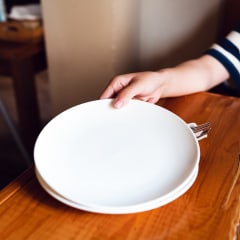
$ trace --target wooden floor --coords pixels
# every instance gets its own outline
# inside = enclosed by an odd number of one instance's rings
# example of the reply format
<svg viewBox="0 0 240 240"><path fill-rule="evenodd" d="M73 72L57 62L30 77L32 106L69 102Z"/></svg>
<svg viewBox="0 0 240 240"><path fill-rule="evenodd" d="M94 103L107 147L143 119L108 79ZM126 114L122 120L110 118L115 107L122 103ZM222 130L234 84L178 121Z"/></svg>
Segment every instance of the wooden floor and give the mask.
<svg viewBox="0 0 240 240"><path fill-rule="evenodd" d="M12 135L9 130L9 129L4 120L1 111L0 113L0 189L2 188L10 182L20 174L27 168L25 161L19 149L16 144ZM51 114L51 104L49 90L48 78L47 71L39 73L36 77L36 85L38 94L38 98L40 110L41 118L43 125L50 120ZM11 78L0 76L0 96L3 101L8 113L13 121L14 125L18 128L18 120L16 110L15 100L12 86L12 82Z"/></svg>

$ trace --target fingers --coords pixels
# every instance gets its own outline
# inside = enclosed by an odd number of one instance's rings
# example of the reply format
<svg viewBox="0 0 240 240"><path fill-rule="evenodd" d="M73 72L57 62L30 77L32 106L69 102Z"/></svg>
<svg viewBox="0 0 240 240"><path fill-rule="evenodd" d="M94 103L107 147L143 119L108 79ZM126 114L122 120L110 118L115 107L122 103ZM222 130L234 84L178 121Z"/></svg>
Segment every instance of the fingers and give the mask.
<svg viewBox="0 0 240 240"><path fill-rule="evenodd" d="M113 97L115 93L114 89L109 85L102 93L100 97L100 99L105 99Z"/></svg>
<svg viewBox="0 0 240 240"><path fill-rule="evenodd" d="M142 72L138 73L132 73L118 76L113 79L108 85L100 97L100 99L111 98L115 97L112 104L116 108L120 108L128 104L131 99L137 99L148 102L152 103L156 103L160 97L159 86L161 82L159 79L159 73L153 72Z"/></svg>
<svg viewBox="0 0 240 240"><path fill-rule="evenodd" d="M134 81L134 79L132 79L130 83L124 88L120 91L116 97L113 102L113 106L116 108L120 108L128 104L130 100L135 98L136 99L142 100L143 96L142 96L138 94L142 93L144 89L144 85L140 84L138 81Z"/></svg>
<svg viewBox="0 0 240 240"><path fill-rule="evenodd" d="M133 77L134 74L126 74L124 75L120 75L113 78L108 85L101 95L100 98L100 99L104 99L113 97L117 94L123 89L127 86Z"/></svg>

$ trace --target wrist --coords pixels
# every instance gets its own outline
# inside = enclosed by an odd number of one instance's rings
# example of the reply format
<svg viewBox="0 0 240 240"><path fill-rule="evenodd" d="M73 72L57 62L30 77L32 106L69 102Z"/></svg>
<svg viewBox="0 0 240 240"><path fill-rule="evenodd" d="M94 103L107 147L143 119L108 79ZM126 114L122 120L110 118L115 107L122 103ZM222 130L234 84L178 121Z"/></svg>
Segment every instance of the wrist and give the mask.
<svg viewBox="0 0 240 240"><path fill-rule="evenodd" d="M174 68L165 68L157 71L160 84L159 85L160 92L161 98L169 97L174 96L174 90L176 90L176 83L173 82L177 79L176 69Z"/></svg>

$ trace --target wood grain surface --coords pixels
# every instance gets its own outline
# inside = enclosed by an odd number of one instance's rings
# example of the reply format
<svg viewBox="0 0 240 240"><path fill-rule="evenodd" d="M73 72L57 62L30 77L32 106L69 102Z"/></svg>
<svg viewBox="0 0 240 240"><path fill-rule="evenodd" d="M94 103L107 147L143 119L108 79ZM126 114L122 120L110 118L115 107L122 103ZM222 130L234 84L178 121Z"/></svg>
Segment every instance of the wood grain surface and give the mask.
<svg viewBox="0 0 240 240"><path fill-rule="evenodd" d="M67 206L50 197L41 187L35 178L33 169L29 169L22 177L16 180L0 192L0 239L32 239L44 239L51 240L55 239L114 240L182 240L220 240L237 239L237 234L240 217L240 193L239 160L238 156L240 152L240 99L207 93L200 93L182 97L161 100L158 104L177 114L187 122L202 123L208 121L212 121L212 129L208 137L200 142L201 156L198 176L192 187L182 196L176 200L164 206L157 209L136 214L114 215L87 213Z"/></svg>

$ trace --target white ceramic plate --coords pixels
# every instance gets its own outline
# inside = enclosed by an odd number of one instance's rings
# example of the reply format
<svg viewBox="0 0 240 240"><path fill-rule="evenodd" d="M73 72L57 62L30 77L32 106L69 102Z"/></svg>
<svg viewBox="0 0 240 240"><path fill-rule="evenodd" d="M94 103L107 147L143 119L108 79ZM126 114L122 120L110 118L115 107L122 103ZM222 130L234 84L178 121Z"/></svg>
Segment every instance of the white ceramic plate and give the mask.
<svg viewBox="0 0 240 240"><path fill-rule="evenodd" d="M170 194L164 198L157 199L154 201L139 205L128 207L130 208L124 207L122 208L118 207L116 208L100 207L95 208L90 206L82 205L67 199L63 196L60 195L45 182L40 175L37 170L36 168L35 170L36 176L40 184L47 193L59 201L71 207L82 210L96 213L113 214L123 214L136 213L151 210L160 207L169 203L173 201L181 196L192 186L196 179L198 174L198 168L196 168L192 174L192 175L184 185L180 187Z"/></svg>
<svg viewBox="0 0 240 240"><path fill-rule="evenodd" d="M91 209L105 209L109 213L118 209L125 212L134 208L139 210L142 206L166 199L188 183L196 170L198 166L200 155L199 145L194 135L186 123L173 113L161 107L141 101L133 100L125 107L121 109L115 109L111 107L111 100L96 100L73 107L60 114L47 124L40 134L36 142L34 152L35 166L45 183L60 195L68 200Z"/></svg>

